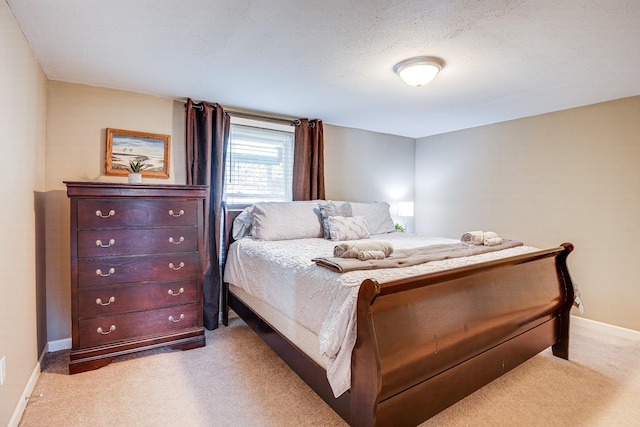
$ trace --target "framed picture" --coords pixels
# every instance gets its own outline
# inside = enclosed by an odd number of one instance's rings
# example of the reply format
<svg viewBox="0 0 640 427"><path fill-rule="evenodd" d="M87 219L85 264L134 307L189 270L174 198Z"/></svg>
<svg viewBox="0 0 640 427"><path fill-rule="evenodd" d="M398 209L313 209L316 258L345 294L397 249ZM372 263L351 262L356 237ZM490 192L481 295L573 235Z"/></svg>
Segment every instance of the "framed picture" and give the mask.
<svg viewBox="0 0 640 427"><path fill-rule="evenodd" d="M170 148L171 136L158 134L107 128L106 133L106 175L128 175L128 168L131 161L140 161L145 166L141 173L144 177L169 178Z"/></svg>

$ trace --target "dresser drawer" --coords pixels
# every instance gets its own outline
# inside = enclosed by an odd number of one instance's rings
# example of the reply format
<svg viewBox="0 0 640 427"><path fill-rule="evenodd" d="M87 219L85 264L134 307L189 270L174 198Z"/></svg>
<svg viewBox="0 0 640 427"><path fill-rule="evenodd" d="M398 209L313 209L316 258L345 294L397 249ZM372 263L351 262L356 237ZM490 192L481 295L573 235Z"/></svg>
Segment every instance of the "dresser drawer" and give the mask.
<svg viewBox="0 0 640 427"><path fill-rule="evenodd" d="M78 229L91 229L114 228L146 226L166 226L193 225L197 224L198 201L186 199L115 199L84 199L78 200Z"/></svg>
<svg viewBox="0 0 640 427"><path fill-rule="evenodd" d="M130 340L143 337L158 335L198 326L198 304L183 305L98 318L79 320L78 331L78 346L82 348L103 345L125 340Z"/></svg>
<svg viewBox="0 0 640 427"><path fill-rule="evenodd" d="M118 285L84 289L78 292L78 318L85 318L98 317L160 307L198 302L198 284L197 279L186 281L142 283L130 285Z"/></svg>
<svg viewBox="0 0 640 427"><path fill-rule="evenodd" d="M78 269L77 278L78 287L110 285L146 281L166 281L190 278L197 278L199 271L199 253L175 253L171 254L142 256L110 257L78 260L77 265Z"/></svg>
<svg viewBox="0 0 640 427"><path fill-rule="evenodd" d="M196 226L185 226L181 227L151 228L140 229L86 230L78 230L78 258L123 255L154 254L184 252L196 252L198 248L198 235Z"/></svg>

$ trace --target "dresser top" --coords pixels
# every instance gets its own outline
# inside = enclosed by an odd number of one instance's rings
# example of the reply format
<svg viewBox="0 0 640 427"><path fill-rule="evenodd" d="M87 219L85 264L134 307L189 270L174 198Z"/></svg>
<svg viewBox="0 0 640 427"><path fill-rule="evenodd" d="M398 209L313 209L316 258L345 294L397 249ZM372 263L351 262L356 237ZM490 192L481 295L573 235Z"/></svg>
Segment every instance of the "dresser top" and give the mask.
<svg viewBox="0 0 640 427"><path fill-rule="evenodd" d="M202 198L206 197L209 187L204 185L155 184L137 184L102 182L84 182L64 181L67 187L67 193L68 197L104 197L108 196L115 197L191 197Z"/></svg>

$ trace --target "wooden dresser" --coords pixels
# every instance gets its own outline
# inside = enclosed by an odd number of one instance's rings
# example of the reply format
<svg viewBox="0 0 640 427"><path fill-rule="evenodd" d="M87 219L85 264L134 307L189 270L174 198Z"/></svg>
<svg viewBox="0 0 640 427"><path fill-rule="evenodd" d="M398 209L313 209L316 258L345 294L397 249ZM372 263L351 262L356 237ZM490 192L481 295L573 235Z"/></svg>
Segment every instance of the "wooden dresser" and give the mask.
<svg viewBox="0 0 640 427"><path fill-rule="evenodd" d="M69 373L76 373L98 368L110 363L115 356L169 345L173 348L185 350L205 345L202 312L202 283L203 205L206 192L206 186L160 185L140 185L82 182L65 182L70 200L72 329L72 349L70 354Z"/></svg>

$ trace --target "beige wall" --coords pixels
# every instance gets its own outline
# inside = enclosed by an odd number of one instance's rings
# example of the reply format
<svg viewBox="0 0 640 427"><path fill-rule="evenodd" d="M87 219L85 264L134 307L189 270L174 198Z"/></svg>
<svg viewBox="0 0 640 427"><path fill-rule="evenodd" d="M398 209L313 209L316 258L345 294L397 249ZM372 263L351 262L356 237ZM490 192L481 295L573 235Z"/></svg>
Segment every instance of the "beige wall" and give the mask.
<svg viewBox="0 0 640 427"><path fill-rule="evenodd" d="M21 396L37 364L39 354L47 340L37 322L37 311L44 303L44 280L42 276L44 261L43 237L44 196L46 93L46 80L5 1L0 1L0 100L0 146L2 154L0 158L0 180L3 184L0 222L2 241L0 248L0 316L0 358L6 356L7 381L0 387L0 426L8 425L16 408L21 402Z"/></svg>
<svg viewBox="0 0 640 427"><path fill-rule="evenodd" d="M185 184L184 115L184 103L162 98L121 91L54 81L50 81L48 87L47 120L46 179L47 192L46 199L47 212L46 233L47 269L47 324L49 341L69 338L71 334L70 310L69 203L63 181L97 181L126 182L127 178L123 176L108 176L104 173L106 128L113 128L171 135L170 179L144 178L144 182L153 182L162 184L175 183Z"/></svg>
<svg viewBox="0 0 640 427"><path fill-rule="evenodd" d="M395 219L404 224L406 219L397 218L397 201L414 201L414 169L415 139L324 124L325 152L325 175L326 195L327 199L368 202L375 201L388 201L391 205L391 212ZM414 227L410 221L409 228Z"/></svg>
<svg viewBox="0 0 640 427"><path fill-rule="evenodd" d="M640 97L634 97L420 139L416 143L416 217L419 232L458 236L469 230L493 230L506 237L517 239L538 247L552 247L566 241L573 242L576 248L568 260L573 280L578 284L586 306L583 317L640 331L640 285L640 264L637 258L640 233Z"/></svg>

